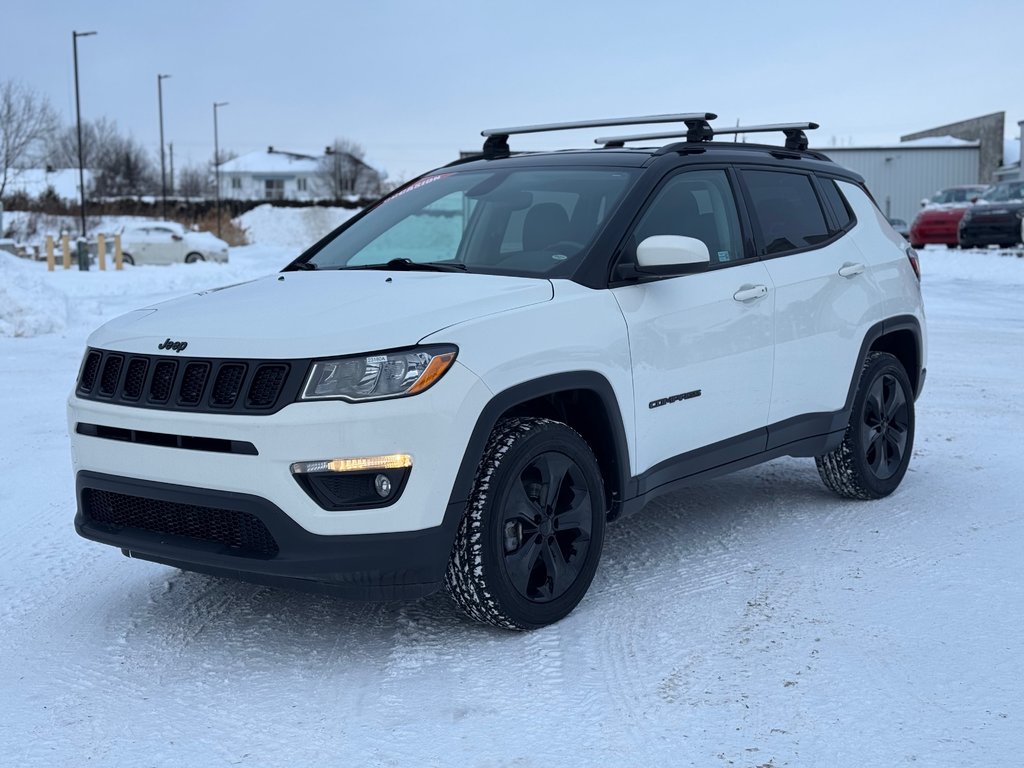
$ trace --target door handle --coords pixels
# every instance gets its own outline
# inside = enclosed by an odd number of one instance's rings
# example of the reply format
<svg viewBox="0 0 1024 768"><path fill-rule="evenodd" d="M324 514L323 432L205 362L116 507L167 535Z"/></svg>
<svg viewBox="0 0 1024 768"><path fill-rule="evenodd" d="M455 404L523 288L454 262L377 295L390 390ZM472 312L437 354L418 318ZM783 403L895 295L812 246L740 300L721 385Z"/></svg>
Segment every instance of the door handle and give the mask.
<svg viewBox="0 0 1024 768"><path fill-rule="evenodd" d="M838 271L839 275L845 278L850 278L865 272L865 264L859 263L845 262Z"/></svg>
<svg viewBox="0 0 1024 768"><path fill-rule="evenodd" d="M734 293L733 298L737 301L746 302L758 299L767 296L768 290L767 286L760 284L756 285L746 284Z"/></svg>

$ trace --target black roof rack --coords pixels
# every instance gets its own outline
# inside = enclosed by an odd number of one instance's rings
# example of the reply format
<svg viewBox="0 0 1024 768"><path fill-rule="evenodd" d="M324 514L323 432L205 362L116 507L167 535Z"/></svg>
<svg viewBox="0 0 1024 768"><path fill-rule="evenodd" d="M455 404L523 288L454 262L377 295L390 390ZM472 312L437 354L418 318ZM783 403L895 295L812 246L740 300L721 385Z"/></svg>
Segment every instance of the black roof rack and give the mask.
<svg viewBox="0 0 1024 768"><path fill-rule="evenodd" d="M694 141L710 140L713 133L708 121L717 118L715 113L703 112L699 113L668 114L632 117L613 118L490 129L480 132L486 139L483 146L483 156L491 158L508 156L510 152L508 141L509 136L515 134L536 133L587 128L679 122L684 123L687 127L687 140Z"/></svg>
<svg viewBox="0 0 1024 768"><path fill-rule="evenodd" d="M648 141L685 138L686 142L699 141L711 141L715 135L725 135L746 133L783 132L786 137L785 148L791 150L808 150L808 140L805 131L816 129L820 126L812 121L801 123L786 123L745 126L738 126L731 128L715 128L708 125L709 134L701 138L693 139L689 130L684 134L677 132L668 132L597 138L594 142L608 148L623 147L625 143L636 141Z"/></svg>

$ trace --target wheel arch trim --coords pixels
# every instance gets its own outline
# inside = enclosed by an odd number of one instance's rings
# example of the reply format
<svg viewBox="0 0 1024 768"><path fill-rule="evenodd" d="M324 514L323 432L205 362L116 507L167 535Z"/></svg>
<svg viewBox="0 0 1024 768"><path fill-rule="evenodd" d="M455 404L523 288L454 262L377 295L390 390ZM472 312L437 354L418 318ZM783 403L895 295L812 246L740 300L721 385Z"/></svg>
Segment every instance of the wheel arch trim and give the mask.
<svg viewBox="0 0 1024 768"><path fill-rule="evenodd" d="M494 395L481 412L472 431L455 479L449 503L463 502L469 498L478 467L489 436L503 414L517 406L542 397L573 391L589 391L598 397L602 405L604 424L600 427L608 431L612 447L613 477L604 477L605 483L611 485L611 518L615 517L623 499L634 495L635 480L631 475L628 443L617 396L607 377L594 371L573 371L549 375L512 386Z"/></svg>

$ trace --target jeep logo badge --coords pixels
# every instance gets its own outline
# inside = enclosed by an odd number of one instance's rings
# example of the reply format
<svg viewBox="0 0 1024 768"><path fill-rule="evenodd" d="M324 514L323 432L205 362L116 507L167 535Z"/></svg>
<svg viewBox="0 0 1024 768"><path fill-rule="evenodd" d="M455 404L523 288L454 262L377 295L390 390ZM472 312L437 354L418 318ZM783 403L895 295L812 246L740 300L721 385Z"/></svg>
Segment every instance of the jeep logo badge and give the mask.
<svg viewBox="0 0 1024 768"><path fill-rule="evenodd" d="M188 343L184 341L172 341L169 337L167 340L159 345L157 349L164 350L172 350L178 353L182 352L187 347Z"/></svg>

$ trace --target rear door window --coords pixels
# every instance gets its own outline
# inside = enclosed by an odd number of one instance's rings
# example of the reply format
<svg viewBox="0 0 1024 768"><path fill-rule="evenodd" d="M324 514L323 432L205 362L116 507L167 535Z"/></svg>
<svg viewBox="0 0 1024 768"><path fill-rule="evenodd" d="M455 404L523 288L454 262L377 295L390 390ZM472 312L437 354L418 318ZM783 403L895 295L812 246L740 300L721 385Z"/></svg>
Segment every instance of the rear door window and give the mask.
<svg viewBox="0 0 1024 768"><path fill-rule="evenodd" d="M769 256L814 247L831 238L827 222L810 176L802 173L746 169L742 174L752 209L752 214L760 234L758 249L760 255Z"/></svg>

